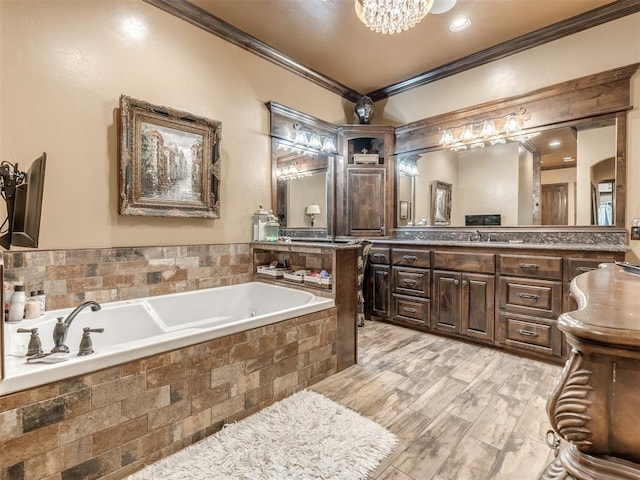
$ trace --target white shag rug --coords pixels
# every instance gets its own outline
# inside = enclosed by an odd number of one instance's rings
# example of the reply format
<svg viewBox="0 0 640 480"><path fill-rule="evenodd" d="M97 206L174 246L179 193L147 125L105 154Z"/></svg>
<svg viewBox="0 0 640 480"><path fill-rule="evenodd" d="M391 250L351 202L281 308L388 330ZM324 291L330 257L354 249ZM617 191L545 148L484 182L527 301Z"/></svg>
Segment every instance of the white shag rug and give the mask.
<svg viewBox="0 0 640 480"><path fill-rule="evenodd" d="M347 480L366 479L368 474L391 452L398 441L396 436L380 425L340 405L317 393L305 390L292 395L236 423L227 425L217 433L145 468L128 477L129 480L155 480L159 479L212 480L295 480L318 479Z"/></svg>

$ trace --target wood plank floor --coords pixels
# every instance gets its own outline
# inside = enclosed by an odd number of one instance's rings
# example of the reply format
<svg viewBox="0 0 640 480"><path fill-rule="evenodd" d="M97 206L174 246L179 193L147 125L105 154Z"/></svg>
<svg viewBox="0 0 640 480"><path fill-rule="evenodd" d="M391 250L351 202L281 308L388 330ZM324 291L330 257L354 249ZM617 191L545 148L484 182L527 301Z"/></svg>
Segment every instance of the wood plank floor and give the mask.
<svg viewBox="0 0 640 480"><path fill-rule="evenodd" d="M545 433L550 428L545 410L546 397L560 373L560 367L516 356L499 351L375 321L366 321L365 327L359 329L359 363L313 386L313 390L382 424L399 437L399 445L370 476L369 480L534 480L554 456L545 443Z"/></svg>

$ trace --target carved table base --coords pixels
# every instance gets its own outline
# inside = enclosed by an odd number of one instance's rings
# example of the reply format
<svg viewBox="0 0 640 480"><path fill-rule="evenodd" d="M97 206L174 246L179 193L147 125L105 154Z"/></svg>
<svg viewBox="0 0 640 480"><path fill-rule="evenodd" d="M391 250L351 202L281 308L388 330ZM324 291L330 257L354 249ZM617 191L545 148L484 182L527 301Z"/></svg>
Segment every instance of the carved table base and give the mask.
<svg viewBox="0 0 640 480"><path fill-rule="evenodd" d="M599 480L640 480L640 465L617 458L604 456L600 457L593 456L583 453L573 445L570 445L561 451L560 456L549 465L539 478L541 480L580 480L584 479Z"/></svg>

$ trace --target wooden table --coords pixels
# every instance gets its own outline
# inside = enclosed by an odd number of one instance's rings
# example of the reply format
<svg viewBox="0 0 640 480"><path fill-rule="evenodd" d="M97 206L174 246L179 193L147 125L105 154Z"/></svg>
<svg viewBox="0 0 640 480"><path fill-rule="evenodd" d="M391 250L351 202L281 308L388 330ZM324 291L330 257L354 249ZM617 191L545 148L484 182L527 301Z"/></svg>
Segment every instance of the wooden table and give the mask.
<svg viewBox="0 0 640 480"><path fill-rule="evenodd" d="M558 321L559 328L564 332L572 350L560 377L551 393L547 403L547 412L554 431L568 443L558 456L539 477L543 480L560 479L591 479L595 480L640 479L640 275L625 271L619 265L607 264L603 268L580 275L571 283L571 290L578 303L578 310L561 315Z"/></svg>

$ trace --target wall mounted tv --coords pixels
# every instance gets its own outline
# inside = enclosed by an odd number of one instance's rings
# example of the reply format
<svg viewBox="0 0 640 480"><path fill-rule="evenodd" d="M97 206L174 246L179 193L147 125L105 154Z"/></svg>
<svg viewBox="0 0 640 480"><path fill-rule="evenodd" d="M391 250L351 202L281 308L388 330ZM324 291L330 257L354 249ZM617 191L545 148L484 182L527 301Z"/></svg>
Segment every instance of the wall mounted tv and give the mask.
<svg viewBox="0 0 640 480"><path fill-rule="evenodd" d="M3 225L4 229L0 238L0 246L10 250L11 245L34 248L38 247L46 162L46 153L43 154L33 162L26 173L19 170L17 164L13 165L4 161L0 165L0 188L7 207L7 217Z"/></svg>

